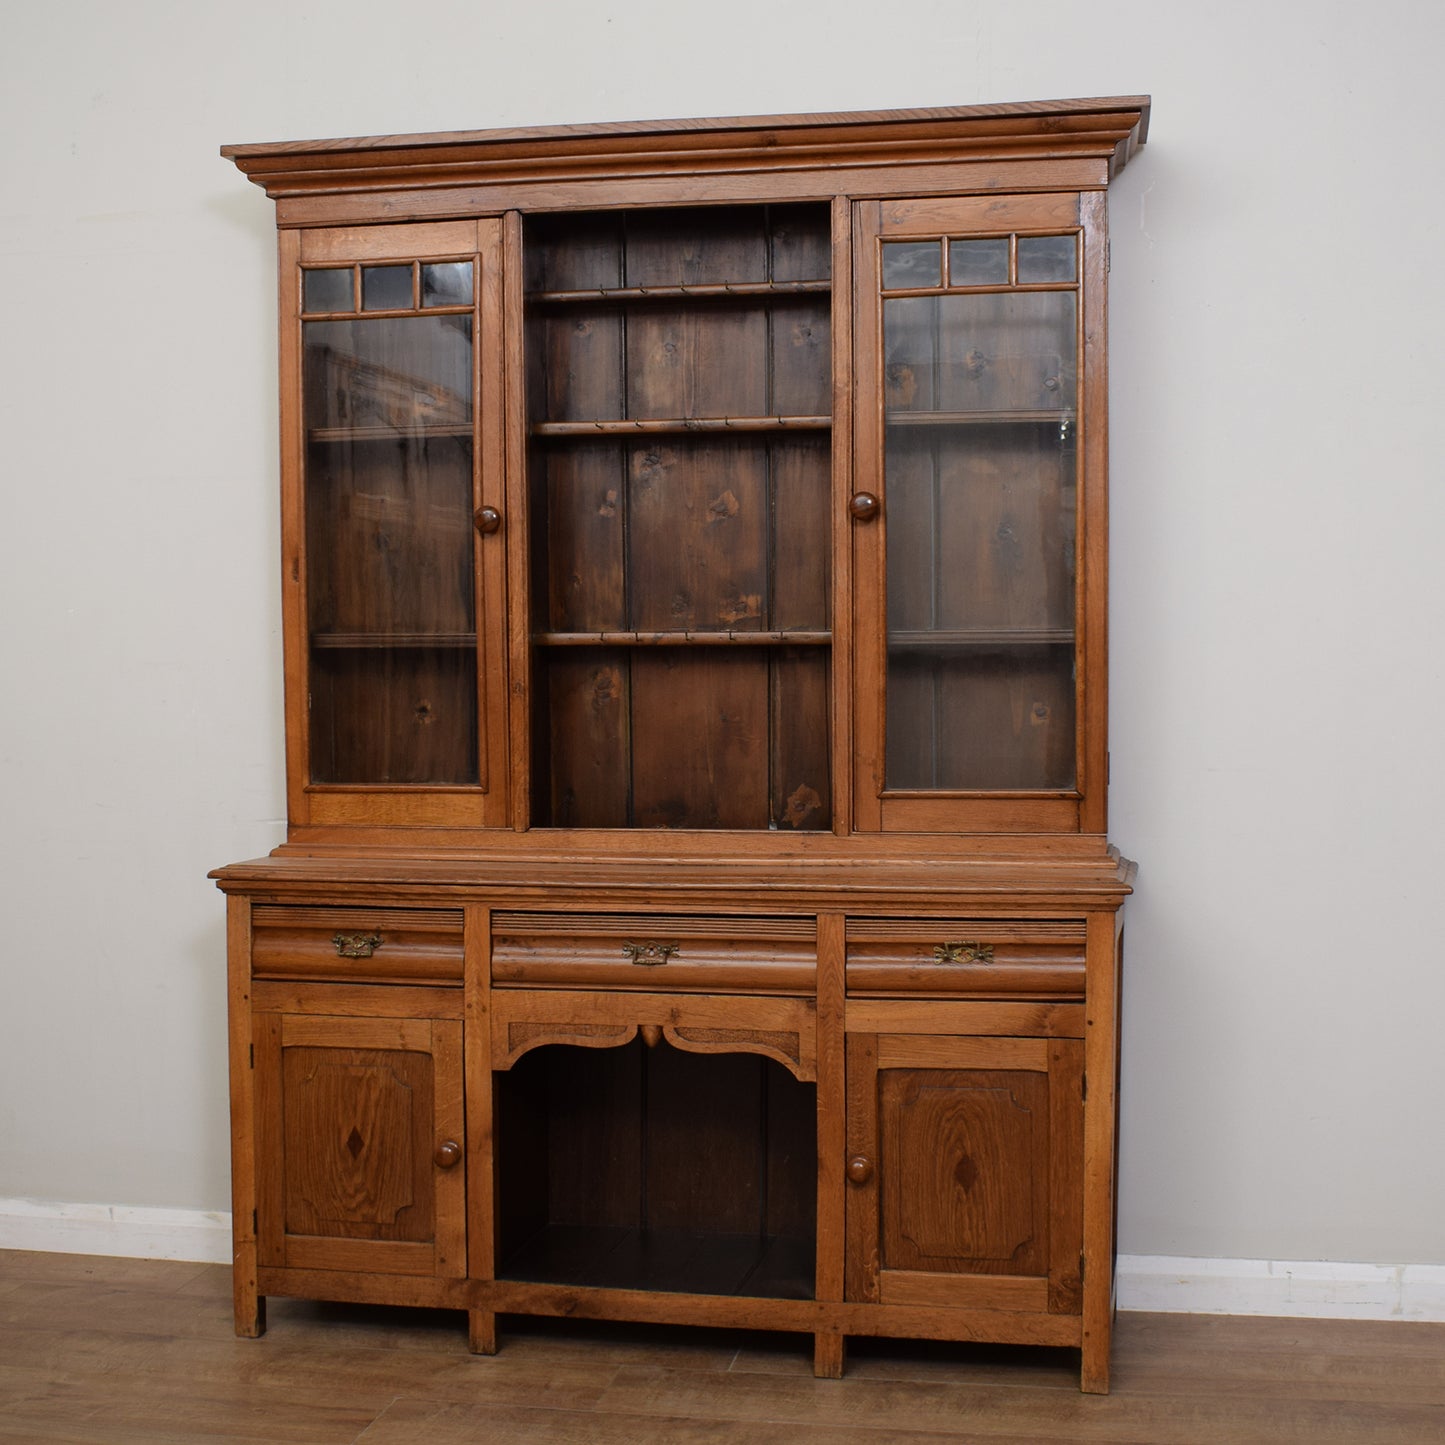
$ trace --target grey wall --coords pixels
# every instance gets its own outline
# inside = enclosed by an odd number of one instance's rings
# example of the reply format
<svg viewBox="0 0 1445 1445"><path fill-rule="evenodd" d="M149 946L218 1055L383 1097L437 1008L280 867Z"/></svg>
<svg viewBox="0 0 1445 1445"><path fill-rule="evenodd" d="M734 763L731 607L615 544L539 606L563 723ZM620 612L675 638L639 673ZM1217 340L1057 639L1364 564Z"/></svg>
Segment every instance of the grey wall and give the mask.
<svg viewBox="0 0 1445 1445"><path fill-rule="evenodd" d="M203 876L211 866L264 852L282 836L272 223L267 200L215 155L222 142L592 120L950 104L1152 91L1153 139L1113 191L1113 838L1143 865L1128 927L1121 1246L1127 1253L1445 1263L1445 1150L1439 1149L1445 983L1434 935L1442 794L1441 376L1442 200L1435 64L1445 12L1420 2L1165 5L1134 0L980 6L738 1L710 15L696 6L557 0L545 6L257 0L243 7L53 2L12 11L0 60L0 473L4 483L0 858L0 1197L207 1209L227 1208L222 901Z"/></svg>

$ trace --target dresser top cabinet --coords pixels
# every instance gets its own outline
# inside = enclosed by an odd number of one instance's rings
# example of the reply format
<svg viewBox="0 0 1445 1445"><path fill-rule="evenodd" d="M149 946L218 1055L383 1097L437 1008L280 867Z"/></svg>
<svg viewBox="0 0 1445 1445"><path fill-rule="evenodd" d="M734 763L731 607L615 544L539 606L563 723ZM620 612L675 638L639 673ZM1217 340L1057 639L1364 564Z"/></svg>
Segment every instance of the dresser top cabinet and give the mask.
<svg viewBox="0 0 1445 1445"><path fill-rule="evenodd" d="M395 849L535 856L633 854L900 860L918 852L1102 857L1106 818L1106 624L1105 188L1145 138L1148 99L1129 97L893 112L591 125L225 147L222 152L275 200L280 236L281 395L288 851Z"/></svg>

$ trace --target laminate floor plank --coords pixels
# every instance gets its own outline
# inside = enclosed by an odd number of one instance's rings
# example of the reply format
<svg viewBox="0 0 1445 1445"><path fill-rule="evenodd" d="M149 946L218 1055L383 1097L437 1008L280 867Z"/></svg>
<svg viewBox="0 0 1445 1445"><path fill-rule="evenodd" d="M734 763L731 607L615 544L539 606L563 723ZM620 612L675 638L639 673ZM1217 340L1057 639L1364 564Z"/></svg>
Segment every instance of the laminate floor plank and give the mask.
<svg viewBox="0 0 1445 1445"><path fill-rule="evenodd" d="M1079 1384L1079 1352L1051 1347L1016 1347L893 1339L849 1337L845 1354L845 1379L887 1382L1010 1383L1022 1388L1054 1388L1077 1393ZM779 1337L783 1346L743 1348L732 1366L733 1372L782 1375L813 1379L811 1336L807 1348L786 1349L786 1337Z"/></svg>
<svg viewBox="0 0 1445 1445"><path fill-rule="evenodd" d="M261 1340L237 1340L232 1329L229 1271L224 1267L0 1252L0 1445L414 1445L574 1445L777 1445L925 1445L941 1441L1001 1445L1445 1445L1445 1325L1133 1314L1119 1317L1111 1396L1080 1395L1074 1351L888 1340L851 1340L843 1381L813 1379L810 1336L502 1317L498 1356L470 1356L461 1312L331 1304L275 1298L268 1302L270 1330Z"/></svg>
<svg viewBox="0 0 1445 1445"><path fill-rule="evenodd" d="M1243 1441L1267 1441L1274 1445L1401 1445L1445 1440L1445 1408L1427 1405L1244 1398L1212 1386L1208 1393L1134 1395L1125 1386L1105 1398L1015 1385L873 1381L816 1381L774 1376L706 1378L656 1369L625 1367L597 1407L600 1414L771 1421L790 1434L798 1427L863 1428L886 1440L894 1431L941 1435L963 1431L983 1437L1016 1434L1038 1442L1135 1442L1139 1445L1228 1445Z"/></svg>
<svg viewBox="0 0 1445 1445"><path fill-rule="evenodd" d="M802 1445L940 1445L941 1438L958 1445L1036 1445L1033 1437L954 1433L947 1436L894 1429L882 1435L872 1427L807 1426L782 1428L777 1422L666 1416L583 1413L517 1409L479 1410L406 1399L393 1405L361 1436L361 1445L654 1445L778 1445L781 1438Z"/></svg>
<svg viewBox="0 0 1445 1445"><path fill-rule="evenodd" d="M1445 1325L1432 1323L1138 1314L1120 1315L1113 1359L1114 1383L1136 1393L1176 1393L1186 1388L1227 1390L1232 1393L1328 1402L1375 1402L1445 1407Z"/></svg>
<svg viewBox="0 0 1445 1445"><path fill-rule="evenodd" d="M308 1338L301 1349L278 1340L229 1342L187 1340L179 1336L37 1331L34 1339L8 1329L0 1331L0 1379L28 1370L58 1387L80 1389L89 1381L123 1379L157 1399L171 1391L208 1392L216 1396L261 1389L274 1390L300 1402L352 1400L377 1413L401 1394L424 1394L439 1401L475 1399L480 1390L491 1401L575 1409L592 1409L612 1382L618 1366L577 1349L569 1359L542 1363L519 1350L510 1357L479 1358L467 1354L462 1336L455 1354L335 1345L322 1333Z"/></svg>
<svg viewBox="0 0 1445 1445"><path fill-rule="evenodd" d="M779 1339L811 1371L811 1336L791 1335L766 1336L732 1329L679 1329L662 1325L631 1324L620 1327L566 1318L502 1316L500 1353L492 1357L474 1357L466 1354L466 1318L463 1312L328 1303L274 1298L268 1300L268 1341L303 1334L311 1338L335 1338L338 1342L387 1349L429 1349L449 1354L459 1352L478 1368L512 1359L563 1365L576 1362L580 1354L597 1364L665 1363L676 1368L727 1371L743 1347L763 1338Z"/></svg>
<svg viewBox="0 0 1445 1445"><path fill-rule="evenodd" d="M223 1390L176 1380L167 1388L102 1376L82 1381L71 1378L38 1381L20 1390L0 1381L0 1423L19 1438L34 1441L81 1439L125 1445L171 1441L227 1445L243 1441L293 1442L297 1445L350 1445L384 1408L322 1399L306 1399L239 1383Z"/></svg>
<svg viewBox="0 0 1445 1445"><path fill-rule="evenodd" d="M9 1281L38 1281L57 1284L79 1281L88 1284L105 1284L160 1293L174 1293L201 1284L225 1296L230 1294L230 1266L181 1261L151 1260L32 1251L2 1250L0 1254L0 1278Z"/></svg>

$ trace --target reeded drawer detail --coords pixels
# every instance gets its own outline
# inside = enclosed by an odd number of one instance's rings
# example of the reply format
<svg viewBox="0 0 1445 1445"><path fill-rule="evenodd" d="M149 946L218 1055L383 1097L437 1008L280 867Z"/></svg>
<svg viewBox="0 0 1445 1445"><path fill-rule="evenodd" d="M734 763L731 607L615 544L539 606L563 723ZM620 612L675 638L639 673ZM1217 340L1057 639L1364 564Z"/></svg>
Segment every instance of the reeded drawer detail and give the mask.
<svg viewBox="0 0 1445 1445"><path fill-rule="evenodd" d="M423 910L308 907L257 904L252 910L252 969L257 978L288 979L328 979L461 984L463 974L463 912L459 909Z"/></svg>
<svg viewBox="0 0 1445 1445"><path fill-rule="evenodd" d="M505 986L787 994L812 993L815 981L815 928L812 918L747 918L652 915L593 915L499 912L493 917L492 976L495 984Z"/></svg>
<svg viewBox="0 0 1445 1445"><path fill-rule="evenodd" d="M848 919L846 978L849 993L957 996L1083 995L1085 984L1085 927L1082 921L931 919Z"/></svg>

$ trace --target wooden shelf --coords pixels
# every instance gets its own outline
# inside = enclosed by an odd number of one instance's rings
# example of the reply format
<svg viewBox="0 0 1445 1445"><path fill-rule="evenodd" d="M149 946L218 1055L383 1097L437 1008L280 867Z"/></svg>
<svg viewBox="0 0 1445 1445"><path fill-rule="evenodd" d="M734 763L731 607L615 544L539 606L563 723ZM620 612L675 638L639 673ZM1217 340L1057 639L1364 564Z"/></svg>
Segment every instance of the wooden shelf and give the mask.
<svg viewBox="0 0 1445 1445"><path fill-rule="evenodd" d="M401 428L382 424L365 426L313 428L308 434L308 440L313 443L330 443L364 441L396 442L417 439L452 438L471 439L474 433L473 423L440 423L410 422Z"/></svg>
<svg viewBox="0 0 1445 1445"><path fill-rule="evenodd" d="M901 426L930 426L1071 425L1078 419L1075 410L1053 410L949 411L916 411L891 409L885 411L885 422L888 427Z"/></svg>
<svg viewBox="0 0 1445 1445"><path fill-rule="evenodd" d="M773 646L828 646L833 635L828 631L717 631L695 630L649 632L619 630L600 632L547 632L534 634L533 640L538 646L559 647L635 646Z"/></svg>
<svg viewBox="0 0 1445 1445"><path fill-rule="evenodd" d="M660 1229L548 1224L500 1260L499 1279L592 1287L771 1298L812 1299L814 1294L814 1248L812 1240L769 1235L721 1233L684 1229Z"/></svg>
<svg viewBox="0 0 1445 1445"><path fill-rule="evenodd" d="M453 649L471 649L476 647L476 634L469 632L447 633L406 632L350 633L332 632L328 633L313 633L310 639L312 648L319 650Z"/></svg>
<svg viewBox="0 0 1445 1445"><path fill-rule="evenodd" d="M889 653L906 651L910 652L933 651L978 647L1072 645L1075 635L1071 628L998 628L991 629L890 631L886 637Z"/></svg>
<svg viewBox="0 0 1445 1445"><path fill-rule="evenodd" d="M541 422L531 426L532 435L540 437L572 438L608 435L749 432L764 432L784 430L828 430L831 426L831 417L824 415L774 416L628 419L603 419L576 421Z"/></svg>
<svg viewBox="0 0 1445 1445"><path fill-rule="evenodd" d="M534 292L525 297L527 304L564 305L658 301L711 301L774 299L828 295L832 288L829 279L786 282L749 282L639 287L618 287Z"/></svg>

